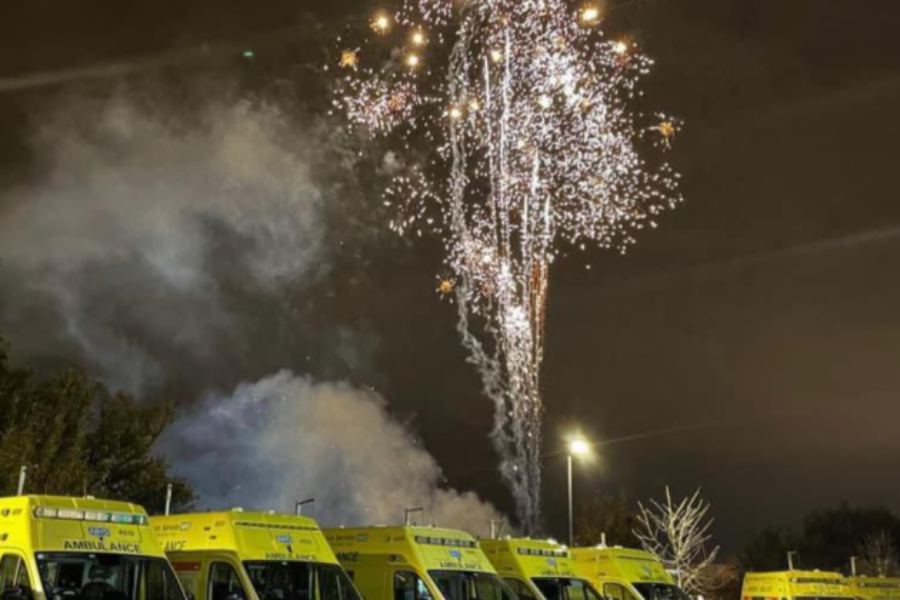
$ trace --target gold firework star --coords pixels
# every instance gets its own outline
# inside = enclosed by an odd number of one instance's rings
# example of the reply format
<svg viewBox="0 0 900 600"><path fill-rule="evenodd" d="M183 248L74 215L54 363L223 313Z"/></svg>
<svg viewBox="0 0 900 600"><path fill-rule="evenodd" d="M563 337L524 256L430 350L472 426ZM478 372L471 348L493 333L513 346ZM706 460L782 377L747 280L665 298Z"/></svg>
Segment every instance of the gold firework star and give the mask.
<svg viewBox="0 0 900 600"><path fill-rule="evenodd" d="M359 62L358 55L358 50L345 49L341 54L339 65L343 68L356 68Z"/></svg>

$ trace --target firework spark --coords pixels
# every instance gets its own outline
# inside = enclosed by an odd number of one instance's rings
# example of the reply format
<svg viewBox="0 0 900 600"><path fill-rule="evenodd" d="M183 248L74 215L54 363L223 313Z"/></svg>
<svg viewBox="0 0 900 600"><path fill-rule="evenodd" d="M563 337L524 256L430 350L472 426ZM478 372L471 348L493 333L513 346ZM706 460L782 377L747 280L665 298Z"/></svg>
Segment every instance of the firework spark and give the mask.
<svg viewBox="0 0 900 600"><path fill-rule="evenodd" d="M345 68L357 68L359 60L358 57L358 51L356 50L347 49L342 52L339 63L340 67Z"/></svg>
<svg viewBox="0 0 900 600"><path fill-rule="evenodd" d="M384 57L378 68L354 70L342 79L336 101L355 127L399 141L404 165L387 189L385 203L402 209L391 225L398 233L431 231L443 237L449 276L439 278L438 293L455 295L462 339L480 370L486 393L496 404L493 438L502 459L501 470L516 499L521 526L529 533L537 528L540 514L541 370L544 348L544 321L551 263L569 247L583 247L586 242L622 250L634 242L634 231L653 225L656 215L678 203L677 176L663 161L651 162L640 152L645 131L656 130L648 149L667 145L676 133L673 120L657 116L648 124L630 107L639 93L635 85L652 63L627 42L609 40L599 26L600 13L590 6L571 11L563 0L406 0L392 20L375 18L371 26L381 35L370 49ZM431 39L427 69L422 58L410 65L408 43L424 51L416 39ZM393 23L400 32L395 40L388 33Z"/></svg>

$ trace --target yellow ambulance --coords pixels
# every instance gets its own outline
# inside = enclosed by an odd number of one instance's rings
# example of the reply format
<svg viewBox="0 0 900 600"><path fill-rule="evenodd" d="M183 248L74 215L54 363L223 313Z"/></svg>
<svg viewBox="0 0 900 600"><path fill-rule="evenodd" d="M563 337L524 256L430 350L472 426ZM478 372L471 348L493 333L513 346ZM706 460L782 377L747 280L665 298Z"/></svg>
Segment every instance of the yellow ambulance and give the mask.
<svg viewBox="0 0 900 600"><path fill-rule="evenodd" d="M855 597L848 578L835 572L790 570L778 572L747 573L744 578L742 590L742 600L842 600Z"/></svg>
<svg viewBox="0 0 900 600"><path fill-rule="evenodd" d="M308 517L234 510L228 511L151 517L151 523L185 590L197 600L359 600L359 596L331 550L316 522Z"/></svg>
<svg viewBox="0 0 900 600"><path fill-rule="evenodd" d="M473 537L462 531L431 527L395 526L330 529L325 531L326 537L343 565L366 600L515 600L515 596L501 580Z"/></svg>
<svg viewBox="0 0 900 600"><path fill-rule="evenodd" d="M82 498L47 496L19 496L0 499L0 596L5 600L185 600L185 596L161 547L148 524L148 518L143 508L130 503Z"/></svg>
<svg viewBox="0 0 900 600"><path fill-rule="evenodd" d="M642 550L617 547L575 548L571 549L578 575L588 581L608 600L689 600L688 595L678 587L672 577L654 555Z"/></svg>
<svg viewBox="0 0 900 600"><path fill-rule="evenodd" d="M601 600L600 596L588 582L577 576L574 561L566 548L553 541L505 538L507 539L485 540L481 542L481 548L499 574L520 600Z"/></svg>
<svg viewBox="0 0 900 600"><path fill-rule="evenodd" d="M884 577L855 576L850 578L850 582L855 598L862 600L900 600L900 578Z"/></svg>

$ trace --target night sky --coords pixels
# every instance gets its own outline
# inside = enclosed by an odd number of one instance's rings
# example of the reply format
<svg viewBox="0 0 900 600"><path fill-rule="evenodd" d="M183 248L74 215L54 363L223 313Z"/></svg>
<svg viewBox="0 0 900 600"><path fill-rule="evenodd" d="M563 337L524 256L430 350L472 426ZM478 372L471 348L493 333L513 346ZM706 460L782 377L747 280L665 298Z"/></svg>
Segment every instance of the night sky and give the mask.
<svg viewBox="0 0 900 600"><path fill-rule="evenodd" d="M544 377L546 408L545 512L548 529L561 537L565 528L563 434L575 425L597 441L668 431L602 446L597 462L578 469L576 501L585 502L591 493L625 493L637 499L659 494L666 484L685 494L700 485L716 511L715 535L732 552L764 525L796 523L806 511L843 502L900 508L896 469L900 461L900 281L900 206L897 189L900 130L900 3L884 0L623 0L606 4L606 31L631 38L657 61L645 88L650 103L686 120L671 159L682 174L685 202L623 257L593 250L557 261L551 282ZM513 505L499 482L488 436L492 410L454 332L455 310L433 293L441 253L434 240L399 240L387 231L377 191L349 178L342 194L363 206L337 203L329 212L330 269L316 283L261 298L229 282L230 303L245 316L239 342L203 360L188 360L135 324L133 341L153 348L165 370L159 394L186 404L207 388L225 389L284 367L372 387L389 399L391 411L417 431L453 487L475 490L508 511ZM181 107L220 93L270 95L295 106L299 120L324 119L325 93L319 66L327 60L333 39L350 20L362 21L378 5L347 0L327 2L172 0L144 2L32 0L5 5L0 25L0 181L6 189L40 177L42 167L30 141L45 117L74 97L95 96L124 88ZM0 325L23 360L37 366L84 360L37 298L33 300L0 260ZM39 72L65 83L26 85ZM113 64L106 77L79 76ZM257 52L252 62L239 56L246 47ZM111 307L109 320L121 319L122 308Z"/></svg>

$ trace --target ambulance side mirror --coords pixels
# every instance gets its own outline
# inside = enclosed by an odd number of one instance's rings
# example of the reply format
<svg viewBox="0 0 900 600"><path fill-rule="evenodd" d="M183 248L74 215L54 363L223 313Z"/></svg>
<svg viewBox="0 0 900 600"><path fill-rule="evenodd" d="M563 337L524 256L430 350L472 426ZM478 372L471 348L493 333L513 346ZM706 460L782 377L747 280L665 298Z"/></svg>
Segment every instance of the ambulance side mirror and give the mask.
<svg viewBox="0 0 900 600"><path fill-rule="evenodd" d="M196 600L196 598L193 592L186 592L186 599L189 600Z"/></svg>

